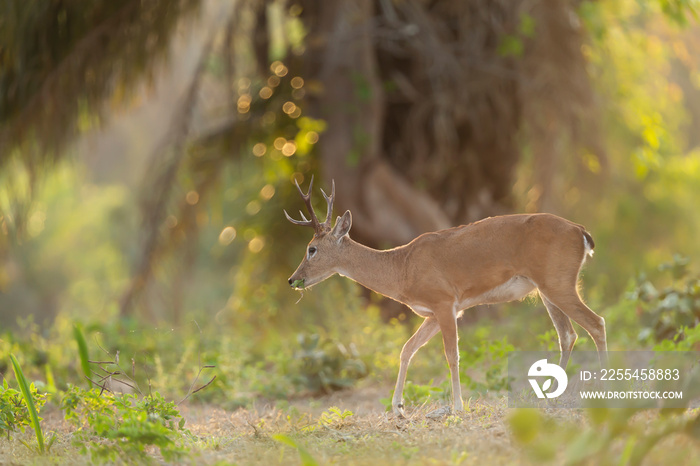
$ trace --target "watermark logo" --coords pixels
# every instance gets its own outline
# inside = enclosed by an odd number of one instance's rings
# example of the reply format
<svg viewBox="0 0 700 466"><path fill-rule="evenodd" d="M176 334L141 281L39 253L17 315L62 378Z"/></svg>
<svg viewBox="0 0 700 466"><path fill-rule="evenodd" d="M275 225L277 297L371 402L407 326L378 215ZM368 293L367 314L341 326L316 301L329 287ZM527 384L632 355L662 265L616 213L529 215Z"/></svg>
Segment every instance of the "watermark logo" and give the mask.
<svg viewBox="0 0 700 466"><path fill-rule="evenodd" d="M537 408L576 409L592 407L648 409L653 408L679 408L686 409L700 401L700 351L662 352L648 351L607 351L608 362L602 367L600 363L600 356L597 351L574 351L571 356L571 363L566 371L558 365L549 363L557 361L560 355L553 351L510 351L508 355L508 408Z"/></svg>
<svg viewBox="0 0 700 466"><path fill-rule="evenodd" d="M528 380L538 398L542 399L547 398L555 398L563 394L568 384L568 378L566 372L559 365L547 363L547 359L540 359L533 364L529 369L528 374L529 377L549 377L541 387L536 379L530 378ZM557 381L557 389L550 393L546 392L552 387L552 377Z"/></svg>

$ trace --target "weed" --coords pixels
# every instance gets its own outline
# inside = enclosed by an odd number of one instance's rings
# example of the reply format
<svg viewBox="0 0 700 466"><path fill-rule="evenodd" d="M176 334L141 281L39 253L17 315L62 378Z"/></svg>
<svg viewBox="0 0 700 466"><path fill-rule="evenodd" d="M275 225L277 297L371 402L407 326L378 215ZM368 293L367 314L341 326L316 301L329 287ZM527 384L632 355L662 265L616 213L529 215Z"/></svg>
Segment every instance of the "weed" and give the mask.
<svg viewBox="0 0 700 466"><path fill-rule="evenodd" d="M434 398L442 400L446 399L448 392L443 386L433 386L433 379L428 384L422 385L407 381L405 385L403 395L405 404L410 405L418 406L426 404ZM392 407L392 398L382 398L380 401L385 407L387 412L391 411Z"/></svg>
<svg viewBox="0 0 700 466"><path fill-rule="evenodd" d="M554 351L559 349L558 339L558 335L556 329L552 328L541 334L536 336L539 349L540 348L544 348L548 351Z"/></svg>
<svg viewBox="0 0 700 466"><path fill-rule="evenodd" d="M322 413L316 425L312 425L302 429L303 431L312 432L320 428L331 428L336 429L341 427L346 424L345 420L355 414L351 411L347 410L340 411L339 407L332 407Z"/></svg>
<svg viewBox="0 0 700 466"><path fill-rule="evenodd" d="M288 436L283 434L272 435L273 439L278 442L296 449L300 455L301 461L302 466L316 466L319 464L313 456L303 447L297 442Z"/></svg>
<svg viewBox="0 0 700 466"><path fill-rule="evenodd" d="M700 276L691 274L688 269L689 259L675 254L671 262L659 265L658 270L663 273L671 276L672 284L659 290L644 273L637 278L634 289L628 294L628 298L636 302L642 329L638 336L639 341L645 342L651 340L658 342L668 339L678 341L684 336L680 329L684 328L689 329L695 327L700 321Z"/></svg>
<svg viewBox="0 0 700 466"><path fill-rule="evenodd" d="M300 347L294 354L294 359L290 372L300 385L313 392L328 392L352 386L356 381L366 376L368 372L366 364L360 357L356 347L352 344L347 347L341 343L330 339L323 339L317 334L308 335L300 334L297 340Z"/></svg>
<svg viewBox="0 0 700 466"><path fill-rule="evenodd" d="M652 347L654 351L693 351L700 342L700 326L697 326L690 328L686 326L681 326L678 330L675 336L671 339L663 340Z"/></svg>
<svg viewBox="0 0 700 466"><path fill-rule="evenodd" d="M410 446L400 442L394 441L392 444L392 446L401 456L405 461L411 460L420 450L420 446Z"/></svg>
<svg viewBox="0 0 700 466"><path fill-rule="evenodd" d="M671 411L647 422L635 422L634 418L644 415L649 410L625 408L612 409L606 408L591 408L586 411L588 419L588 425L582 429L580 423L572 424L560 423L543 415L542 411L534 409L518 409L509 418L510 428L514 438L536 462L553 461L558 454L564 464L598 464L602 463L638 465L642 463L653 448L664 439L675 434L685 434L696 440L700 437L700 415L688 416L675 411ZM556 446L564 446L563 450Z"/></svg>
<svg viewBox="0 0 700 466"><path fill-rule="evenodd" d="M509 343L506 336L499 340L483 340L477 345L468 350L460 351L460 370L461 382L470 390L479 392L507 390L509 383L507 371L507 353L515 349L513 345ZM423 405L432 399L447 400L450 392L448 380L439 385L434 387L432 379L428 384L424 385L417 384L407 381L403 391L404 402L408 405ZM391 411L391 398L384 398L379 401L385 406L387 411ZM471 375L475 372L480 373L479 379Z"/></svg>
<svg viewBox="0 0 700 466"><path fill-rule="evenodd" d="M31 421L25 400L20 392L9 387L7 380L3 380L2 390L0 390L0 430L4 431L9 441L11 433L18 431L24 432L25 427L30 425ZM46 396L38 393L33 383L30 387L30 392L36 407L39 408L45 403Z"/></svg>
<svg viewBox="0 0 700 466"><path fill-rule="evenodd" d="M72 386L61 403L61 408L65 413L65 418L79 429L75 436L76 445L84 455L90 453L92 460L113 461L125 457L148 461L148 447L156 447L166 461L177 460L185 451L181 443L192 435L184 428L185 420L181 416L175 404L167 401L157 392L141 397L131 394L116 395L103 392L95 388L88 391Z"/></svg>
<svg viewBox="0 0 700 466"><path fill-rule="evenodd" d="M509 383L507 372L507 354L515 349L513 345L509 343L505 335L501 340L482 340L477 346L473 346L469 351L460 351L460 369L463 381L467 388L473 391L482 392L507 390ZM480 372L485 370L483 381L477 380L468 372L476 368Z"/></svg>
<svg viewBox="0 0 700 466"><path fill-rule="evenodd" d="M91 376L91 372L90 367L88 350L81 324L75 324L73 328L73 332L74 338L78 347L78 353L80 360L80 365L83 371L84 375L87 379L91 388L93 385L92 381L90 380Z"/></svg>

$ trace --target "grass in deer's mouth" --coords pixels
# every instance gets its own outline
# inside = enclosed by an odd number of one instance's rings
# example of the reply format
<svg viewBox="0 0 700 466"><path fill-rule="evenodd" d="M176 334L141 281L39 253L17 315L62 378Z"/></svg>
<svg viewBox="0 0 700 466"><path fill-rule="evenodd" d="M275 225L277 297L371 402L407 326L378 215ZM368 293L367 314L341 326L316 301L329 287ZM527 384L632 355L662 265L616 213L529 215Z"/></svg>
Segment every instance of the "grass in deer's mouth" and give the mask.
<svg viewBox="0 0 700 466"><path fill-rule="evenodd" d="M304 295L305 284L305 280L303 279L299 280L299 279L292 282L292 287L300 292L300 297L298 301L295 303L297 304L300 302Z"/></svg>

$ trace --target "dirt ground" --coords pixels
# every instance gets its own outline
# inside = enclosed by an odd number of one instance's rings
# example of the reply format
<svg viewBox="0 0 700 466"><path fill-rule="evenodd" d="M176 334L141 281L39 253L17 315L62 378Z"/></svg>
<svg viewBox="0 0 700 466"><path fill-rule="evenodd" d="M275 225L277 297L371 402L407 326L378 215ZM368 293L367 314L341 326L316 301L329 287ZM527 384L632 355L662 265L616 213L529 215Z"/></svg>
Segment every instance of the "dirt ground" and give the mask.
<svg viewBox="0 0 700 466"><path fill-rule="evenodd" d="M178 462L184 464L229 464L246 465L269 464L304 464L299 450L305 450L317 464L461 464L522 464L522 453L512 444L507 429L505 400L468 400L468 411L460 416L443 415L432 418L430 413L442 407L436 404L407 408L407 419L400 419L387 412L379 400L391 394L391 387L369 387L363 389L342 391L327 396L257 404L249 409L224 410L216 406L193 403L179 406L187 427L197 439L192 442L190 452ZM54 464L89 464L89 457L78 455L78 449L72 442L74 428L64 421L61 412L54 408L47 408L42 415L45 432L55 432L57 436L49 457L39 457L19 441L34 443L33 433L16 434L11 441L0 441L0 464L46 464L47 460ZM290 447L274 437L280 434L293 440L299 448Z"/></svg>
<svg viewBox="0 0 700 466"><path fill-rule="evenodd" d="M288 447L269 440L273 434L282 433L299 439L299 443L321 464L510 464L519 463L520 452L510 442L505 423L505 401L472 400L468 412L462 416L439 416L433 420L429 414L442 406L435 404L407 409L407 419L400 419L385 410L379 400L390 393L390 388L383 387L341 392L312 400L296 400L289 403L289 407L281 410L269 405L262 405L254 409L231 412L196 406L183 409L183 414L187 417L190 430L198 436L209 435L224 440L219 448L207 453L215 458L240 464L256 464L260 462L283 463L297 460L298 454ZM337 407L340 412L351 411L354 415L341 419L335 416L321 426L318 421L330 407Z"/></svg>
<svg viewBox="0 0 700 466"><path fill-rule="evenodd" d="M187 452L176 464L207 465L312 464L369 465L397 464L460 465L506 465L535 463L514 441L509 431L508 418L511 412L504 397L465 399L465 413L457 416L451 415L432 416L433 411L444 406L437 402L421 406L407 407L407 419L400 419L387 412L379 400L391 394L391 387L369 387L338 392L328 396L258 403L251 407L228 410L217 406L194 403L180 405L180 410L194 438L186 443ZM49 407L42 413L45 432L56 432L57 438L48 456L39 456L21 442L34 443L33 433L16 434L11 441L0 440L0 464L91 464L88 456L81 455L73 439L74 428L64 421L59 409ZM667 464L670 458L674 464L694 464L688 453L699 452L698 446L686 436L678 435L659 445L643 464ZM587 425L586 416L579 410L554 410L545 414L571 427L581 425L582 432ZM631 421L643 425L656 415L645 413ZM150 452L157 465L164 463L155 449Z"/></svg>

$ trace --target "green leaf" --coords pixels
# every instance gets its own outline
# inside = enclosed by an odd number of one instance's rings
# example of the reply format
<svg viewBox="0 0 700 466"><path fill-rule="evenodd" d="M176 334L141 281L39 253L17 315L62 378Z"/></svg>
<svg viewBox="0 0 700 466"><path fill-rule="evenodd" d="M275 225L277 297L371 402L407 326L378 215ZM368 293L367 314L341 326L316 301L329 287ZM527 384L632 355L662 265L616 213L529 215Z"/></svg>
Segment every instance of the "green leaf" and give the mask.
<svg viewBox="0 0 700 466"><path fill-rule="evenodd" d="M522 57L524 50L524 46L522 40L516 36L510 35L504 35L498 47L497 51L499 55L504 56L509 56Z"/></svg>
<svg viewBox="0 0 700 466"><path fill-rule="evenodd" d="M536 438L542 427L542 418L540 412L536 409L518 409L514 414L510 416L509 423L514 437L519 443L526 444L531 442Z"/></svg>
<svg viewBox="0 0 700 466"><path fill-rule="evenodd" d="M523 13L520 18L519 33L525 37L533 37L535 30L536 23L534 19L530 14Z"/></svg>
<svg viewBox="0 0 700 466"><path fill-rule="evenodd" d="M609 409L605 407L594 407L596 408L591 408L587 409L589 418L595 426L600 426L608 420L610 413Z"/></svg>
<svg viewBox="0 0 700 466"><path fill-rule="evenodd" d="M312 455L304 448L295 441L289 437L282 434L278 434L271 437L278 442L296 449L299 453L301 460L303 466L316 466L319 464Z"/></svg>
<svg viewBox="0 0 700 466"><path fill-rule="evenodd" d="M572 464L578 464L595 455L601 450L606 443L606 435L600 433L596 430L588 430L576 437L568 447L566 451L566 455L567 463Z"/></svg>
<svg viewBox="0 0 700 466"><path fill-rule="evenodd" d="M91 389L93 385L90 379L91 375L89 361L89 355L87 346L82 329L81 324L75 324L73 330L74 337L78 346L78 352L80 360L81 367L85 376L88 379Z"/></svg>
<svg viewBox="0 0 700 466"><path fill-rule="evenodd" d="M15 356L11 353L10 357L15 375L28 408L34 430L35 430L39 452L43 454L45 450L43 434L41 428L37 411L32 394L31 393L30 387L24 375L20 365Z"/></svg>

